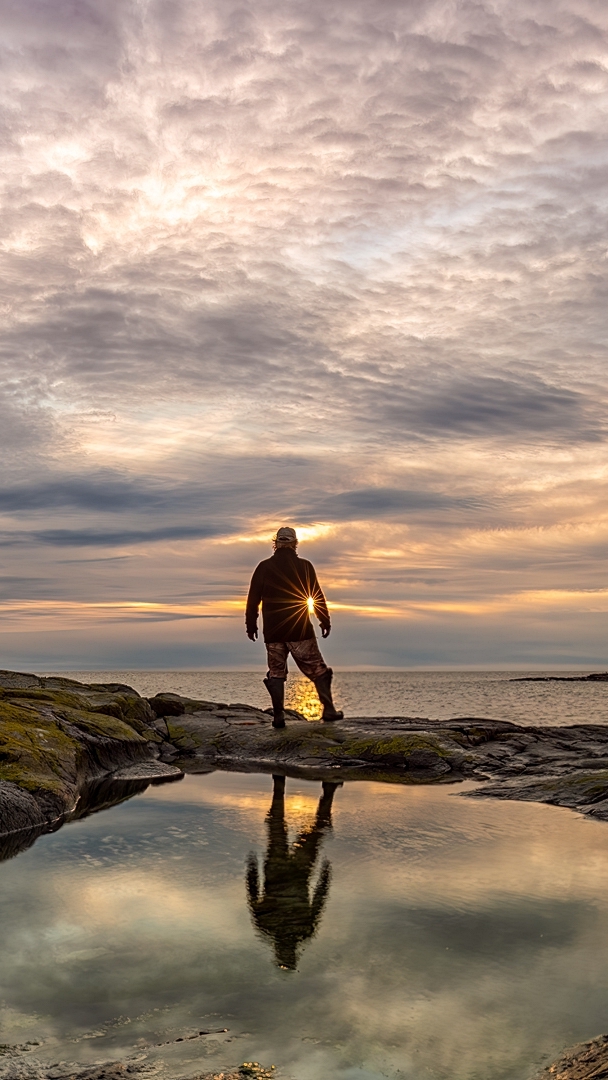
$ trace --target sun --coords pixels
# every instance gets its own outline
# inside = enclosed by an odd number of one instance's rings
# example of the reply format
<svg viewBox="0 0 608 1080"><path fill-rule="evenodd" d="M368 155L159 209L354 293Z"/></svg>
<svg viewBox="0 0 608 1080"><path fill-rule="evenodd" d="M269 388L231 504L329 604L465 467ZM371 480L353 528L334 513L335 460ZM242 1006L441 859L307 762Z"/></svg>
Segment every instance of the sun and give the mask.
<svg viewBox="0 0 608 1080"><path fill-rule="evenodd" d="M314 598L310 595L307 599L307 602L308 610L310 614L314 614L315 606Z"/></svg>

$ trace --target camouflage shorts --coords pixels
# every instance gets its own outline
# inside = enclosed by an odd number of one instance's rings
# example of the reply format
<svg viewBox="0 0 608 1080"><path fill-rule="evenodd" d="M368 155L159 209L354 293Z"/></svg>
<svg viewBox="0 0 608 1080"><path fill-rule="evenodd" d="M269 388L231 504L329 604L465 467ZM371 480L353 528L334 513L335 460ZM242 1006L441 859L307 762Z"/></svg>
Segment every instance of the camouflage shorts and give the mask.
<svg viewBox="0 0 608 1080"><path fill-rule="evenodd" d="M321 654L316 638L309 638L291 642L266 642L268 662L268 677L284 679L287 677L287 663L288 655L291 654L297 665L304 675L313 681L323 675L328 669Z"/></svg>

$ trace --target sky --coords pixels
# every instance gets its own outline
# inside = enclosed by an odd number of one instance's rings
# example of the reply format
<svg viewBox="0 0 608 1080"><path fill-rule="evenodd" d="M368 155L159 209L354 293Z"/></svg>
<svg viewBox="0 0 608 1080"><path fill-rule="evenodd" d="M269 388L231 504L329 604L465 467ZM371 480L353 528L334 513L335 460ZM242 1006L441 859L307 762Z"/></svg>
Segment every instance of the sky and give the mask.
<svg viewBox="0 0 608 1080"><path fill-rule="evenodd" d="M507 667L606 664L608 623L606 407L608 8L603 0L83 0L5 0L0 13L0 230L1 290L0 667L35 668L263 668L264 648L245 639L242 608L250 576L280 524L299 529L302 555L314 561L332 611L333 631L324 651L336 667Z"/></svg>

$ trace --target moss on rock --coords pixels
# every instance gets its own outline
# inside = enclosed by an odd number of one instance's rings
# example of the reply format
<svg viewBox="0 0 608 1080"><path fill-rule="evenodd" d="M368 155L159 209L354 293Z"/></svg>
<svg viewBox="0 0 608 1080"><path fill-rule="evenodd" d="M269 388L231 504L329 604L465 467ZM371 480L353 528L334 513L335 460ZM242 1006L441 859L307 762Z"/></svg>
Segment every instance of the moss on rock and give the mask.
<svg viewBox="0 0 608 1080"><path fill-rule="evenodd" d="M3 697L14 702L46 702L56 710L65 708L92 715L98 713L107 718L113 718L135 729L140 735L153 742L161 742L161 738L151 725L155 717L153 712L146 700L138 696L121 693L113 694L106 691L100 692L86 686L79 688L78 684L71 684L67 687L58 689L46 688L0 690ZM123 734L109 737L125 737L124 731Z"/></svg>
<svg viewBox="0 0 608 1080"><path fill-rule="evenodd" d="M162 743L162 736L150 724L154 715L148 703L129 687L118 686L116 692L106 685L89 686L64 678L44 678L20 673L0 672L0 780L10 786L4 789L8 800L13 787L34 795L49 820L73 808L82 785L90 780L152 756L150 743ZM0 831L10 829L10 822L17 819L7 806L6 825L0 819ZM40 814L31 813L32 827L39 827Z"/></svg>
<svg viewBox="0 0 608 1080"><path fill-rule="evenodd" d="M59 795L76 771L78 747L53 716L46 716L37 708L30 706L21 707L0 699L0 779L10 781L29 791L46 790Z"/></svg>
<svg viewBox="0 0 608 1080"><path fill-rule="evenodd" d="M358 758L367 761L378 761L388 764L404 764L422 753L440 759L448 758L448 752L438 739L416 733L409 733L378 738L370 737L350 740L329 752L342 756Z"/></svg>
<svg viewBox="0 0 608 1080"><path fill-rule="evenodd" d="M200 748L203 744L203 739L201 735L191 731L175 721L175 718L167 716L165 722L170 741L176 747L184 751L188 751Z"/></svg>

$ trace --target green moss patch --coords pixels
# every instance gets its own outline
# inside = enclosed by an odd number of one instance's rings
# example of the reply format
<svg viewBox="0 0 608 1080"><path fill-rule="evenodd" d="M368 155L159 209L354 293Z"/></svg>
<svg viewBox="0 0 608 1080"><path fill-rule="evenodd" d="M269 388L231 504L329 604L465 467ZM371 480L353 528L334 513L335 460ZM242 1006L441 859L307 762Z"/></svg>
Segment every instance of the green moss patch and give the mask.
<svg viewBox="0 0 608 1080"><path fill-rule="evenodd" d="M77 768L78 746L62 729L55 719L50 719L33 710L18 707L0 700L0 778L12 782L29 791L46 790L60 795L65 789L66 784L75 778Z"/></svg>
<svg viewBox="0 0 608 1080"><path fill-rule="evenodd" d="M61 716L88 733L104 737L132 740L134 731L148 741L161 742L162 738L148 723L153 717L152 710L144 699L106 693L74 692L70 689L22 689L1 691L2 697L15 703L48 705L56 715ZM97 723L94 718L96 714L101 718Z"/></svg>
<svg viewBox="0 0 608 1080"><path fill-rule="evenodd" d="M9 688L0 693L0 779L11 781L26 790L52 793L68 805L71 801L89 754L90 739L96 742L110 740L129 746L145 744L147 740L122 718L121 702L117 703L113 715L97 711L100 702L93 702L93 712L86 707L89 703L85 695L73 693L71 689ZM89 738L83 740L79 733Z"/></svg>
<svg viewBox="0 0 608 1080"><path fill-rule="evenodd" d="M187 751L197 749L203 745L203 738L197 733L185 728L176 721L176 718L167 716L164 719L171 743L180 749Z"/></svg>
<svg viewBox="0 0 608 1080"><path fill-rule="evenodd" d="M338 747L328 749L330 753L359 758L363 760L378 760L393 763L401 761L405 764L408 758L417 753L426 752L444 759L449 757L449 751L435 738L421 735L417 733L412 733L383 738L377 738L371 737L346 741Z"/></svg>
<svg viewBox="0 0 608 1080"><path fill-rule="evenodd" d="M107 714L90 712L80 709L63 707L55 710L57 716L64 719L77 728L87 734L103 738L118 740L122 742L143 742L147 741L131 727L121 720Z"/></svg>

